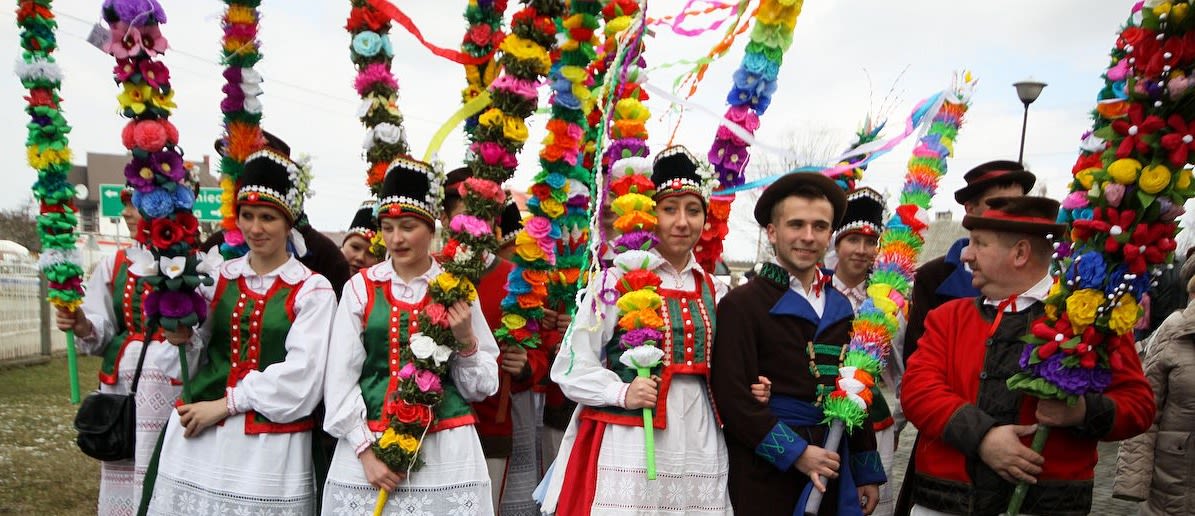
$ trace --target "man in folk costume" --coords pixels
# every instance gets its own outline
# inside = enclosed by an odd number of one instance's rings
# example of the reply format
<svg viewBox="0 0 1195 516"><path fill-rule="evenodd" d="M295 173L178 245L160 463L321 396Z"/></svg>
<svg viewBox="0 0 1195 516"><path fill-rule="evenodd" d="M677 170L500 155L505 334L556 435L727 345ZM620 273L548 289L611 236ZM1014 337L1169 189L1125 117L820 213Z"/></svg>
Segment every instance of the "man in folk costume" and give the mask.
<svg viewBox="0 0 1195 516"><path fill-rule="evenodd" d="M349 264L333 240L312 227L305 212L300 213L294 224L300 238L295 239L294 243L299 261L305 266L326 278L333 287L338 300L343 286L355 270L350 271ZM290 159L291 149L286 142L271 133L264 131L265 148ZM201 251L205 252L224 243L224 232L220 229L201 244ZM226 144L223 140L216 140L214 145L217 153L223 158Z"/></svg>
<svg viewBox="0 0 1195 516"><path fill-rule="evenodd" d="M1098 442L1124 439L1145 431L1153 421L1154 402L1131 339L1115 340L1108 351L1111 357L1111 384L1102 394L1086 393L1073 406L1058 400L1045 400L1009 390L1005 380L1022 369L1018 363L1027 345L1020 339L1045 312L1044 302L1054 282L1049 270L1053 248L1049 239L1061 235L1066 227L1055 222L1060 203L1041 196L990 199L983 215L967 215L962 222L972 237L962 256L973 272L973 285L982 292L980 297L952 300L929 313L918 351L910 357L902 389L905 415L920 430L913 457L914 469L902 487L902 500L911 499L912 515L970 514L995 515L1004 512L1018 480L1031 484L1023 508L1025 514L1058 516L1083 515L1090 511ZM1036 453L1026 445L1037 423L1052 426L1043 453Z"/></svg>
<svg viewBox="0 0 1195 516"><path fill-rule="evenodd" d="M836 451L822 448L828 430L818 403L832 390L854 317L850 301L830 285L831 278L818 268L830 242L832 230L846 210L846 195L834 181L820 174L796 173L782 177L764 191L753 211L757 222L765 228L777 259L761 265L756 277L728 294L718 306L718 329L712 366L712 386L716 404L722 414L730 462L729 490L734 509L741 514L789 516L802 513L812 488L825 492L819 515L869 514L879 500L879 485L886 481L876 449L874 430L869 426L853 430ZM771 380L771 399L766 405L757 401L749 388L760 374Z"/></svg>
<svg viewBox="0 0 1195 516"><path fill-rule="evenodd" d="M883 195L870 188L862 187L847 194L847 205L843 219L834 231L833 242L837 261L832 280L833 287L846 296L856 314L867 297L868 280L879 251L879 238L883 228L885 205ZM895 414L890 409L878 385L871 388L873 399L869 413L870 423L876 434L877 448L887 477L891 479L898 431L903 424L898 401ZM891 482L880 487L880 502L873 514L881 516L892 515L894 508L894 496ZM883 381L895 392L902 370L902 362L898 360L889 360L882 374ZM893 340L900 341L899 331Z"/></svg>
<svg viewBox="0 0 1195 516"><path fill-rule="evenodd" d="M498 513L535 513L535 507L532 492L539 481L540 474L535 446L536 417L530 389L548 375L548 359L543 349L526 349L520 346L503 348L499 355L500 383L497 393L471 405L477 416L476 427L490 474L493 506ZM502 327L503 311L500 303L507 293L506 285L514 263L497 255L486 255L486 268L477 286L481 310L492 332ZM470 168L461 167L446 175L441 224L446 228L450 226L452 218L466 211L461 189L472 175ZM500 231L504 220L508 229L514 229L506 219L520 217L517 207L513 203L491 225L502 246L505 233Z"/></svg>
<svg viewBox="0 0 1195 516"><path fill-rule="evenodd" d="M373 245L374 240L378 233L379 227L374 213L377 207L376 200L371 199L363 202L354 214L340 248L341 252L353 273L372 266L385 259L385 244Z"/></svg>
<svg viewBox="0 0 1195 516"><path fill-rule="evenodd" d="M929 311L953 299L975 297L981 294L971 283L971 272L961 258L962 251L968 245L968 239L964 237L956 241L944 256L933 259L919 267L915 274L907 328L901 348L892 347L901 351L897 356L906 362L917 348L918 341L924 331L924 321ZM1027 195L1037 179L1019 163L1014 161L998 160L984 163L968 171L964 176L966 185L954 193L955 201L963 206L967 215L979 216L986 210L985 200L998 197Z"/></svg>

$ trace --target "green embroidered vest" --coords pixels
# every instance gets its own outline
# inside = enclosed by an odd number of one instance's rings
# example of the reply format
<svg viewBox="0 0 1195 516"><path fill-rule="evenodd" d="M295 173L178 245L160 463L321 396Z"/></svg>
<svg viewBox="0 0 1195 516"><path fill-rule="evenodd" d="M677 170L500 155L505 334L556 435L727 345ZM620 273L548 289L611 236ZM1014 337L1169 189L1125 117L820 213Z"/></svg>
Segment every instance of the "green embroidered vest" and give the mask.
<svg viewBox="0 0 1195 516"><path fill-rule="evenodd" d="M657 290L664 301L659 310L665 324L661 330L664 335L659 345L664 352L661 365L652 370L652 374L659 374L662 380L653 417L653 426L663 430L666 426L667 396L673 375L700 375L706 380L706 393L717 420L721 423L709 387L709 372L716 319L716 299L711 276L694 271L695 283L700 287L694 292L666 289ZM615 406L585 407L583 417L605 422L630 426L643 426L642 409L630 410ZM619 340L625 332L617 327L613 336L604 347L606 367L616 373L623 382L630 383L637 375L637 371L621 362L620 358L624 352Z"/></svg>
<svg viewBox="0 0 1195 516"><path fill-rule="evenodd" d="M258 294L248 288L243 277L233 280L219 277L210 317L213 318L211 338L204 351L205 358L192 383L193 401L217 400L225 396L227 387L234 387L251 371L261 371L270 365L284 361L286 357L286 339L295 318L294 307L295 297L303 284L302 280L293 286L277 278L265 295ZM301 432L312 429L314 425L310 415L289 423L276 423L253 411L246 413L246 434Z"/></svg>
<svg viewBox="0 0 1195 516"><path fill-rule="evenodd" d="M429 300L428 296L416 304L404 303L392 298L390 281L380 282L370 279L368 274L362 274L366 287L368 298L362 314L363 335L362 342L366 350L366 357L362 368L359 384L366 407L366 415L369 428L376 432L384 431L389 424L389 416L382 410L391 399L400 382L397 374L405 364L400 357L400 348L409 345L411 335L418 332L418 315ZM435 420L428 432L434 432L474 424L476 420L471 408L455 386L449 374L440 379L443 390L442 398L435 410Z"/></svg>
<svg viewBox="0 0 1195 516"><path fill-rule="evenodd" d="M100 382L113 386L118 380L118 366L129 344L134 341L142 341L143 352L149 344L145 342L142 302L151 289L148 285L140 284L139 278L128 269L131 263L127 257L126 251L122 249L117 252L115 259L111 282L108 286L111 296L115 318L115 332L104 348L101 366L98 374ZM162 340L160 329L155 336L155 340Z"/></svg>

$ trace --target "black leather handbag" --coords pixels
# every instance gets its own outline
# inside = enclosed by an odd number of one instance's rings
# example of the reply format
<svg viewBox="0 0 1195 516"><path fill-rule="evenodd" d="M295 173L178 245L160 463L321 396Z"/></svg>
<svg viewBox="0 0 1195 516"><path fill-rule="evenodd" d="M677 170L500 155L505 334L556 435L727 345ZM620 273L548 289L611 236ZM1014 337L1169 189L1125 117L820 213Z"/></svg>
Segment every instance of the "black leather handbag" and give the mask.
<svg viewBox="0 0 1195 516"><path fill-rule="evenodd" d="M135 449L136 413L135 399L144 361L148 351L149 342L144 341L129 394L115 394L96 391L87 396L82 402L76 414L74 425L78 433L76 442L81 451L89 456L102 461L118 461L134 458Z"/></svg>

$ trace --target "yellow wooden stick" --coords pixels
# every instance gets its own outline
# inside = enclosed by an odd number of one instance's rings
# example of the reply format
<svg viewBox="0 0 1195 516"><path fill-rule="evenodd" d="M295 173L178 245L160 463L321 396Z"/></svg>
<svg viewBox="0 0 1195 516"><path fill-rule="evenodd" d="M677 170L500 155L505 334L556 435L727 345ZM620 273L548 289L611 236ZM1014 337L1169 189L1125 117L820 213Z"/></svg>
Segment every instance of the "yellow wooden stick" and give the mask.
<svg viewBox="0 0 1195 516"><path fill-rule="evenodd" d="M373 513L373 516L382 516L383 509L387 501L389 493L386 489L381 489L379 492Z"/></svg>

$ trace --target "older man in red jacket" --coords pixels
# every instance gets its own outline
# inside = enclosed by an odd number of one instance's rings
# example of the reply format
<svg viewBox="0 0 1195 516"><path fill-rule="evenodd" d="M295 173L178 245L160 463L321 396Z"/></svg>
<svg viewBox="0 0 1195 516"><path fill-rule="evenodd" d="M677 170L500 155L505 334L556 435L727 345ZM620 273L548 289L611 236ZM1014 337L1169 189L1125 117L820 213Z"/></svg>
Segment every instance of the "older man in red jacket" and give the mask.
<svg viewBox="0 0 1195 516"><path fill-rule="evenodd" d="M1059 203L1039 196L989 199L987 212L965 217L962 225L971 231L971 242L961 255L973 272L973 284L983 295L951 301L929 312L917 352L910 357L901 395L906 417L920 430L914 453L915 473L903 487L902 498L911 498L913 515L937 516L943 514L994 515L1003 513L1017 481L1031 484L1022 513L1055 516L1086 515L1090 510L1098 440L1121 440L1145 431L1153 421L1154 401L1131 341L1119 339L1108 351L1112 356L1112 384L1101 394L1085 394L1074 406L1058 400L1042 400L1009 390L1005 381L1020 370L1019 359L1026 345L1020 340L1031 323L1044 315L1044 301L1054 281L1048 270L1053 250L1048 237L1061 235L1065 228L1055 222ZM1026 445L1038 423L1053 427L1041 455Z"/></svg>

